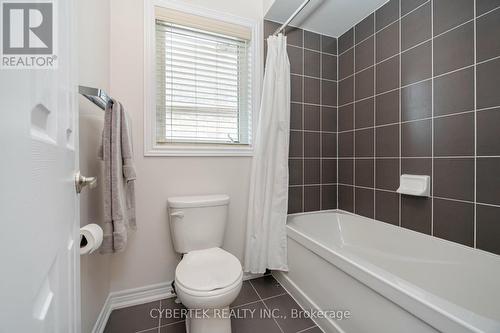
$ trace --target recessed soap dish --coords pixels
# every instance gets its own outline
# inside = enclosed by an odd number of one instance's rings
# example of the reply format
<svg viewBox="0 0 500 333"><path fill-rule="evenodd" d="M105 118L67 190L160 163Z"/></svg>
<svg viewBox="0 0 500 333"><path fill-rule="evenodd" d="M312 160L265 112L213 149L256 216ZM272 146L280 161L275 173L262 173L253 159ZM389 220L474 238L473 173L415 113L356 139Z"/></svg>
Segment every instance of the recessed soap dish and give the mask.
<svg viewBox="0 0 500 333"><path fill-rule="evenodd" d="M415 196L430 197L430 176L424 175L413 175L403 174L400 178L400 186L397 190L397 192L402 194Z"/></svg>

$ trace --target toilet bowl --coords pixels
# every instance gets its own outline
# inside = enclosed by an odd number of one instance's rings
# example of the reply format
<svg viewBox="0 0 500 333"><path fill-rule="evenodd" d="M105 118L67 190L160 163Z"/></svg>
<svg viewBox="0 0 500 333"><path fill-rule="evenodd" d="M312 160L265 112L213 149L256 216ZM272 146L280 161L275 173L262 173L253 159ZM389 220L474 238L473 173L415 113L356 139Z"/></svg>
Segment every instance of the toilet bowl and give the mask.
<svg viewBox="0 0 500 333"><path fill-rule="evenodd" d="M224 236L227 219L227 211L229 200L228 195L209 195L205 196L173 197L168 199L169 215L171 234L175 251L184 255L175 270L175 287L178 298L187 309L186 328L187 333L231 333L231 328L229 306L236 298L241 290L243 273L240 261L233 255L221 248Z"/></svg>
<svg viewBox="0 0 500 333"><path fill-rule="evenodd" d="M186 332L191 333L231 333L231 324L229 314L229 306L236 298L241 290L243 274L241 264L236 257L220 248L211 248L187 253L176 268L175 279L176 292L179 299L189 310L186 320Z"/></svg>

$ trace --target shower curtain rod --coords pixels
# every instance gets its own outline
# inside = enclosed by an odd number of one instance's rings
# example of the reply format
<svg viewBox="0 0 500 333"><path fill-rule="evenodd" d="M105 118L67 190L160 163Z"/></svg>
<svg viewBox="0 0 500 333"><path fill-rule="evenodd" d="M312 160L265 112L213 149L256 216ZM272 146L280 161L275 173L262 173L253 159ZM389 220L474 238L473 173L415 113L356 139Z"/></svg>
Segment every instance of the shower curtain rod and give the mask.
<svg viewBox="0 0 500 333"><path fill-rule="evenodd" d="M275 36L277 35L285 29L289 24L300 12L310 1L311 0L305 0L297 9L289 18L289 19L284 22L282 26L278 28L273 34Z"/></svg>

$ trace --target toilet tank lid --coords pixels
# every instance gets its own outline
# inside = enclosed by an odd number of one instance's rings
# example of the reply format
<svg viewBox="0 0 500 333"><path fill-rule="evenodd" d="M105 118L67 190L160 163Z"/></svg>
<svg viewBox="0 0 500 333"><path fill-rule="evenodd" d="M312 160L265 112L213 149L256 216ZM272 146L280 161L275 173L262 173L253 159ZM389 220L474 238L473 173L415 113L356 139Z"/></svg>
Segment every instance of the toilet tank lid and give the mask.
<svg viewBox="0 0 500 333"><path fill-rule="evenodd" d="M168 205L171 208L177 208L200 207L209 207L227 205L229 202L229 196L224 194L220 194L218 195L214 195L192 196L186 196L172 197L167 199Z"/></svg>

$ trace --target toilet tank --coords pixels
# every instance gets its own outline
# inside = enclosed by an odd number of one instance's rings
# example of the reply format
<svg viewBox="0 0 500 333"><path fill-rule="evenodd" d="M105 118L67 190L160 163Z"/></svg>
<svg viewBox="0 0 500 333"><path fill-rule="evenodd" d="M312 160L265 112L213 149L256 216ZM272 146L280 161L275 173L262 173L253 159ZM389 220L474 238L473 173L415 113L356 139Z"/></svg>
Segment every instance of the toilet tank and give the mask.
<svg viewBox="0 0 500 333"><path fill-rule="evenodd" d="M169 220L171 235L175 251L179 253L187 253L191 251L205 249L213 247L221 247L223 241L227 219L227 210L229 202L229 196L225 195L207 195L205 196L193 196L173 197L167 199Z"/></svg>

